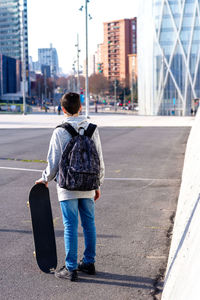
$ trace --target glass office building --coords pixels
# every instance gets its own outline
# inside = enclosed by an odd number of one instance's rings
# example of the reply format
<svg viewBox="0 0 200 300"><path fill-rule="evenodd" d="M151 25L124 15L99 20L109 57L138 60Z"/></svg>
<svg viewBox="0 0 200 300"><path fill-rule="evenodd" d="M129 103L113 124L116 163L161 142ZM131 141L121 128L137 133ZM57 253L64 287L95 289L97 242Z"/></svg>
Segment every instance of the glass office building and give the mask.
<svg viewBox="0 0 200 300"><path fill-rule="evenodd" d="M51 46L53 45L51 43L50 48L39 48L38 51L38 61L40 66L42 67L42 65L50 66L51 76L58 75L59 73L59 68L58 57L57 50Z"/></svg>
<svg viewBox="0 0 200 300"><path fill-rule="evenodd" d="M22 49L23 35L25 42L25 50L26 68L27 72L29 68L28 65L28 40L27 17L27 0L0 0L0 53L9 57L14 58L21 61L23 56ZM22 11L24 12L22 18Z"/></svg>
<svg viewBox="0 0 200 300"><path fill-rule="evenodd" d="M200 0L142 0L138 20L138 70L139 106L141 114L158 115L190 115L195 99L200 98Z"/></svg>

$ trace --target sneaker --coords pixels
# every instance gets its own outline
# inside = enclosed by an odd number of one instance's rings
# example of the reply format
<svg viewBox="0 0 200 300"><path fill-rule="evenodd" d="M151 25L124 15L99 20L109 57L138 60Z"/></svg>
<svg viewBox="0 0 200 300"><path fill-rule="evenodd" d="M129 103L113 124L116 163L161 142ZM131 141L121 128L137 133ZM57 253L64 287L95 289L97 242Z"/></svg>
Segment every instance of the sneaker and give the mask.
<svg viewBox="0 0 200 300"><path fill-rule="evenodd" d="M73 270L71 271L67 270L65 266L64 266L61 268L56 272L55 273L55 277L58 278L69 279L71 281L77 281L78 279L78 277L77 270Z"/></svg>
<svg viewBox="0 0 200 300"><path fill-rule="evenodd" d="M82 259L78 265L78 271L81 271L89 274L90 275L94 275L96 274L95 267L94 263L84 263Z"/></svg>

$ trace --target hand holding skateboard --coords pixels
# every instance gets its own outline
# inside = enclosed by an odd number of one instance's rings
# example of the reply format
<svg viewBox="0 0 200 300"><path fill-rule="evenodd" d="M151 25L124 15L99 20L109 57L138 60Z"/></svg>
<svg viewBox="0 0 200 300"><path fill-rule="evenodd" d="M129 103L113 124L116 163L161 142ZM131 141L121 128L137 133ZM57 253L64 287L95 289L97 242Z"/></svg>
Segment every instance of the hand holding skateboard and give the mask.
<svg viewBox="0 0 200 300"><path fill-rule="evenodd" d="M42 177L41 179L35 181L35 184L44 184L47 188L48 186L48 182L47 182L43 180L42 181Z"/></svg>

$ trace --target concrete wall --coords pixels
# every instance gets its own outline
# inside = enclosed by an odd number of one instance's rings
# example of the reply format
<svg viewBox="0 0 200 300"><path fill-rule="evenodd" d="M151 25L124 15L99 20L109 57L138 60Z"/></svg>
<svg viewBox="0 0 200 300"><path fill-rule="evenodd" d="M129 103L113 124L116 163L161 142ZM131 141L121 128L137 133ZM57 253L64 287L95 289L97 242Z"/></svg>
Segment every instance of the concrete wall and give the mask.
<svg viewBox="0 0 200 300"><path fill-rule="evenodd" d="M187 145L180 192L174 226L172 242L169 257L167 271L166 273L164 290L162 296L162 300L196 300L200 299L200 109L197 114L195 122L191 130Z"/></svg>

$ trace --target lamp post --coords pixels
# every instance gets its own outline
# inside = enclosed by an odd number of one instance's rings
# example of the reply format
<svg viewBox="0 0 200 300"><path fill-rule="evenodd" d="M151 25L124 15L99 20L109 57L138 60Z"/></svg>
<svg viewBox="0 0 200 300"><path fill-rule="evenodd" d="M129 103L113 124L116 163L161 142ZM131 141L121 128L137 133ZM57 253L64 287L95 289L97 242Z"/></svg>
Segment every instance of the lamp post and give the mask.
<svg viewBox="0 0 200 300"><path fill-rule="evenodd" d="M88 15L87 4L88 4L90 0L85 0L85 40L86 58L86 68L85 85L85 112L86 118L89 118L89 86L88 69ZM82 5L80 9L82 12L83 7ZM89 14L89 18L92 19L90 15Z"/></svg>
<svg viewBox="0 0 200 300"><path fill-rule="evenodd" d="M131 93L131 98L132 110L134 110L134 101L133 86L133 76L134 78L133 73L133 68L131 71L131 89L130 87Z"/></svg>
<svg viewBox="0 0 200 300"><path fill-rule="evenodd" d="M116 112L117 110L117 81L115 78L114 85L114 100L115 98L114 106Z"/></svg>
<svg viewBox="0 0 200 300"><path fill-rule="evenodd" d="M55 111L55 73L56 75L55 69L55 65L53 68L53 99L54 113Z"/></svg>
<svg viewBox="0 0 200 300"><path fill-rule="evenodd" d="M89 1L90 0L85 0L85 27L86 41L86 45L85 43L86 49L86 70L85 87L85 101L86 109L85 114L87 119L89 116L89 104L88 89L89 85L88 74L88 17L87 4Z"/></svg>
<svg viewBox="0 0 200 300"><path fill-rule="evenodd" d="M76 61L75 60L72 66L73 71L73 75L72 88L73 92L76 92L76 87L75 78L76 70L75 69L75 65Z"/></svg>
<svg viewBox="0 0 200 300"><path fill-rule="evenodd" d="M22 84L23 102L23 114L26 115L26 62L25 45L25 30L24 25L25 27L24 20L24 9L23 7L21 11L22 21L22 25L21 34L22 40L21 44L22 52L21 50L22 62Z"/></svg>
<svg viewBox="0 0 200 300"><path fill-rule="evenodd" d="M81 50L79 48L79 36L77 33L77 44L75 45L77 48L77 93L80 93L80 84L79 69L79 53Z"/></svg>

